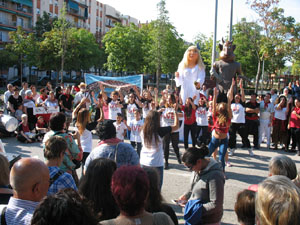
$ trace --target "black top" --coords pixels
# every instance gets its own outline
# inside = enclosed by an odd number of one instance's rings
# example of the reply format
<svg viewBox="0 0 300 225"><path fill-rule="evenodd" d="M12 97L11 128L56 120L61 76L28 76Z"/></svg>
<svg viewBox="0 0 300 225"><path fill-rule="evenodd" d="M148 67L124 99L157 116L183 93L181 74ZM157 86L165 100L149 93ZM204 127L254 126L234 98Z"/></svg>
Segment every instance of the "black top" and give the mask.
<svg viewBox="0 0 300 225"><path fill-rule="evenodd" d="M63 106L68 109L71 110L72 110L73 103L74 97L71 95L68 96L64 94L62 95L60 95L59 100L62 101Z"/></svg>
<svg viewBox="0 0 300 225"><path fill-rule="evenodd" d="M0 193L0 204L8 204L10 197L14 196L12 195L14 194L4 193Z"/></svg>
<svg viewBox="0 0 300 225"><path fill-rule="evenodd" d="M249 108L254 109L259 108L259 103L255 102L256 103L252 103L249 101L245 104L245 108ZM256 113L249 113L245 112L245 116L248 117L256 117L259 115Z"/></svg>
<svg viewBox="0 0 300 225"><path fill-rule="evenodd" d="M17 99L12 95L8 98L8 100L13 106L14 110L17 110L20 105L22 105L23 100L21 96L19 95Z"/></svg>
<svg viewBox="0 0 300 225"><path fill-rule="evenodd" d="M159 128L158 135L162 138L166 135L172 132L172 127L170 126L166 127L161 127Z"/></svg>

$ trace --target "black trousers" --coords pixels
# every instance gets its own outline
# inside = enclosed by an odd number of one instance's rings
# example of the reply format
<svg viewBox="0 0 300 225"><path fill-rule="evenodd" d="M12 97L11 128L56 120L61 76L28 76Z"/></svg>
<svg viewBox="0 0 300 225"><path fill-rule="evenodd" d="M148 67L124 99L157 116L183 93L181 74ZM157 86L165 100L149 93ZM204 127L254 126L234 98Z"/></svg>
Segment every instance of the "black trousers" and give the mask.
<svg viewBox="0 0 300 225"><path fill-rule="evenodd" d="M196 137L196 138L199 144L205 143L203 144L208 145L210 141L208 130L208 126L198 126L197 124ZM201 137L200 134L201 130L202 132Z"/></svg>
<svg viewBox="0 0 300 225"><path fill-rule="evenodd" d="M190 132L191 132L192 144L194 148L196 145L196 131L197 127L196 123L190 125L184 124L184 146L186 150L188 147L188 137Z"/></svg>
<svg viewBox="0 0 300 225"><path fill-rule="evenodd" d="M136 145L137 147L136 151L137 150L138 157L139 156L140 158L140 154L142 147L142 143L140 142L135 142L131 141L131 144L134 149L135 149Z"/></svg>
<svg viewBox="0 0 300 225"><path fill-rule="evenodd" d="M291 132L292 140L293 144L297 145L297 147L298 149L296 150L300 151L300 128L291 128Z"/></svg>
<svg viewBox="0 0 300 225"><path fill-rule="evenodd" d="M242 140L243 143L247 143L247 136L245 127L245 123L231 123L231 125L229 131L229 136L230 134L229 141L229 145L228 143L229 148L236 148L236 135L237 133L241 136Z"/></svg>
<svg viewBox="0 0 300 225"><path fill-rule="evenodd" d="M246 132L247 136L244 141L243 144L245 147L251 147L249 139L248 140L249 135L253 135L254 137L253 143L255 148L258 148L258 137L259 129L258 131L259 125L259 120L246 120Z"/></svg>
<svg viewBox="0 0 300 225"><path fill-rule="evenodd" d="M169 147L170 141L172 142L172 146L176 155L176 156L178 160L180 159L179 150L179 132L173 132L175 133L170 133L164 136L163 138L163 142L164 156L166 163L168 163L169 155Z"/></svg>

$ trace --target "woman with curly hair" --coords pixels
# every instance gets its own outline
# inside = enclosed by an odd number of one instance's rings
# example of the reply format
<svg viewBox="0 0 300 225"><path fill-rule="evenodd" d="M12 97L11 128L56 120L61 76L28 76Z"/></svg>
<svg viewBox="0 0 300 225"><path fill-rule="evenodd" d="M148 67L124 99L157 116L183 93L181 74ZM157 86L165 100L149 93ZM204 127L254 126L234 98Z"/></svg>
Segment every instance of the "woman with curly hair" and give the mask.
<svg viewBox="0 0 300 225"><path fill-rule="evenodd" d="M233 78L231 87L228 93L227 99L227 103L221 102L217 104L217 100L218 92L217 88L214 88L213 104L212 108L213 128L212 137L211 141L208 146L209 150L209 156L211 156L214 151L219 147L219 160L221 161L224 172L225 170L225 156L227 151L228 143L228 133L231 122L232 116L231 103L233 96L233 88L235 84L235 82Z"/></svg>

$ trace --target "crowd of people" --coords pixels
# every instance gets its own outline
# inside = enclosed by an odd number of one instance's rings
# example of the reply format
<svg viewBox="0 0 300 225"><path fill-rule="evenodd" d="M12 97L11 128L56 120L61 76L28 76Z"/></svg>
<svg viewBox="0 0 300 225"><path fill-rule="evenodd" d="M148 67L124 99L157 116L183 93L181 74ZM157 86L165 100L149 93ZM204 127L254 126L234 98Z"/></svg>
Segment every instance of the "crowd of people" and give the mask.
<svg viewBox="0 0 300 225"><path fill-rule="evenodd" d="M24 81L21 91L9 84L4 95L5 113L15 118L20 122L16 134L17 140L25 143L42 142L45 162L32 158L25 158L15 162L10 171L7 159L1 154L0 202L7 205L0 206L1 224L148 224L178 224L178 220L173 209L165 203L161 194L165 169L169 169L170 141L179 164L183 163L192 173L192 180L189 190L177 199L176 203L184 208L184 218L187 224L220 224L223 213L224 187L226 178L225 166L231 166L228 157L236 154L237 142L237 133L241 136L242 146L253 157L253 150L261 148L262 143L266 142L267 148L282 149L287 152L300 151L300 86L299 81L289 85L280 93L273 89L268 93L258 96L253 92L249 101L246 100L242 79L233 79L228 92L219 92L218 87L208 91L204 83L205 68L197 47L189 47L186 52L175 76L176 85L182 87L173 89L168 85L159 93L158 89L151 87L141 91L135 85L127 92L121 89L106 93L104 85L99 81L99 94L87 89L86 83L80 83L78 89L61 85L53 89L50 83L38 93L35 86L30 86ZM269 171L270 177L258 185L250 187L238 194L235 209L240 224L299 224L300 201L299 180L295 163L284 154L270 161ZM96 131L99 137L98 145L93 149L92 140L92 131ZM184 143L184 152L181 157L179 146L181 135ZM252 148L249 138L253 134L253 143ZM81 168L80 180L76 170ZM15 136L9 132L1 135Z"/></svg>

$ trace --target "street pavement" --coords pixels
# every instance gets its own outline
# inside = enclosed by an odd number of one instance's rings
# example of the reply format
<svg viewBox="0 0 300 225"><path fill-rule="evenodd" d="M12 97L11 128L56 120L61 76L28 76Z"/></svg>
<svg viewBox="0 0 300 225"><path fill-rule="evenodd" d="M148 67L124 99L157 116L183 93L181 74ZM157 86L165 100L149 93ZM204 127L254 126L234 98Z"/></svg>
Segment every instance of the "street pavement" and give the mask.
<svg viewBox="0 0 300 225"><path fill-rule="evenodd" d="M237 193L252 184L257 184L268 176L268 161L274 156L280 154L286 154L294 160L299 168L300 164L300 157L293 153L285 153L281 150L270 150L266 149L266 144L263 143L261 149L254 151L255 157L250 157L246 149L237 148L234 156L229 158L233 167L226 167L226 173L227 179L225 183L224 200L224 212L222 220L222 224L238 224L236 216L234 212L234 206ZM189 185L191 172L188 171L183 164L179 165L171 147L170 149L170 161L169 159L170 169L164 171L164 181L162 189L162 194L166 202L170 204L174 209L178 217L180 224L184 224L183 215L181 207L173 204L171 200L176 199L185 192ZM16 138L3 138L2 141L3 142L7 153L21 154L24 157L37 157L44 160L42 147L41 143L24 144L17 141ZM93 135L93 147L96 147L98 139L96 135ZM184 152L183 144L180 144L180 153ZM241 146L240 141L238 138L238 146ZM77 174L81 174L80 168Z"/></svg>

